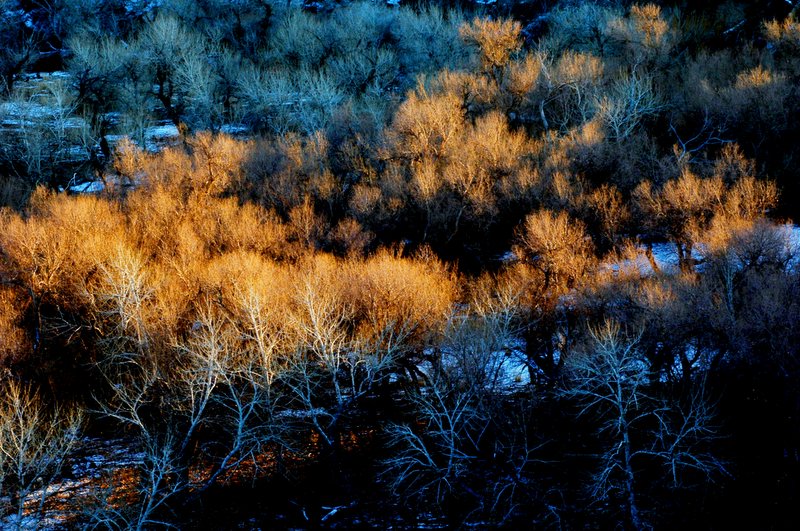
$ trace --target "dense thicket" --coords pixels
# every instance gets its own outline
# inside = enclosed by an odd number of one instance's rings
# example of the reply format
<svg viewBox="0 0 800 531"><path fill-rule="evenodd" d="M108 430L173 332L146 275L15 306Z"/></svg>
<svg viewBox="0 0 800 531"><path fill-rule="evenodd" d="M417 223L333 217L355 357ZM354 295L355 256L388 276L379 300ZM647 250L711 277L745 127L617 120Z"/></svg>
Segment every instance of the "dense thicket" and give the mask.
<svg viewBox="0 0 800 531"><path fill-rule="evenodd" d="M121 438L141 456L121 473L111 469L74 500L68 526L145 529L167 525L197 526L227 517L271 527L445 524L486 527L788 527L796 498L800 447L800 283L796 232L788 219L795 213L800 61L800 28L791 2L650 3L558 2L435 3L231 1L26 2L0 1L0 278L0 485L6 526L46 522L60 510L42 484L62 484L87 435Z"/></svg>

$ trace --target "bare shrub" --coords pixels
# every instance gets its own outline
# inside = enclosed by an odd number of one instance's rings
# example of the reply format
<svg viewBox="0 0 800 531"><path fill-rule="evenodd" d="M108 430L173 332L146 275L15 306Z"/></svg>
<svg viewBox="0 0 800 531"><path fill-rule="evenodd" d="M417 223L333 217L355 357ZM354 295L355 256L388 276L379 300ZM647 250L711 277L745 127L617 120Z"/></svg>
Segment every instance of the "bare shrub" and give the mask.
<svg viewBox="0 0 800 531"><path fill-rule="evenodd" d="M686 170L679 179L669 181L658 195L654 194L649 181L637 187L634 193L635 204L642 216L642 220L651 230L662 231L663 237L667 237L677 245L679 261L682 268L691 268L693 247L696 242L696 235L707 228L715 212L720 209L724 200L724 185L720 179L701 179Z"/></svg>
<svg viewBox="0 0 800 531"><path fill-rule="evenodd" d="M358 256L365 254L374 239L374 234L364 230L359 222L351 218L345 218L337 223L330 235L331 243L335 250L343 255Z"/></svg>
<svg viewBox="0 0 800 531"><path fill-rule="evenodd" d="M201 38L177 18L169 15L160 14L141 29L134 44L143 58L141 65L145 78L150 80L155 86L155 98L171 121L181 129L184 118L186 97L190 87L183 85L181 81L188 81L186 65L198 64L194 58L203 53L205 44ZM178 70L183 61L183 80Z"/></svg>
<svg viewBox="0 0 800 531"><path fill-rule="evenodd" d="M464 126L464 114L458 99L451 94L437 95L429 95L424 86L420 85L415 92L410 92L395 116L392 129L396 137L396 150L413 160L424 157L440 158L453 151L452 147L460 138L460 132Z"/></svg>
<svg viewBox="0 0 800 531"><path fill-rule="evenodd" d="M527 217L523 226L518 233L519 243L517 252L544 275L544 289L561 289L572 286L579 282L588 274L594 263L593 247L591 241L587 237L582 223L572 219L564 212L556 214L545 209Z"/></svg>
<svg viewBox="0 0 800 531"><path fill-rule="evenodd" d="M8 511L15 515L8 522L16 529L27 528L26 519L31 517L38 527L44 514L49 485L60 472L64 464L64 459L77 444L83 420L82 414L78 410L54 409L48 406L36 391L15 381L5 381L3 387L2 398L0 402L0 487L11 496L8 505L3 503L4 512Z"/></svg>
<svg viewBox="0 0 800 531"><path fill-rule="evenodd" d="M23 322L25 316L33 302L28 295L10 286L0 286L0 363L6 367L23 358L30 353L36 342L31 342L27 335Z"/></svg>
<svg viewBox="0 0 800 531"><path fill-rule="evenodd" d="M86 143L93 144L91 127L84 121L74 116L78 108L78 102L72 88L62 80L48 80L47 82L35 83L11 94L8 102L1 105L10 115L12 127L4 126L2 133L5 139L0 154L5 164L32 186L44 184L54 187L65 184L68 180L62 174L64 167L78 168L88 158L89 150L81 152Z"/></svg>
<svg viewBox="0 0 800 531"><path fill-rule="evenodd" d="M286 14L276 23L273 37L271 54L278 60L294 66L320 66L324 56L333 45L334 35L318 18L299 10L287 10Z"/></svg>
<svg viewBox="0 0 800 531"><path fill-rule="evenodd" d="M612 42L621 47L627 63L635 65L639 64L662 65L670 60L669 54L677 42L677 36L665 18L660 7L652 3L643 5L633 5L626 17L618 17L610 20L606 30Z"/></svg>
<svg viewBox="0 0 800 531"><path fill-rule="evenodd" d="M267 130L276 134L283 134L294 131L309 134L325 128L334 112L345 100L345 95L327 69L312 69L308 68L288 71L252 69L246 72L240 82L240 89L249 106L251 116L245 119L253 123L257 129Z"/></svg>
<svg viewBox="0 0 800 531"><path fill-rule="evenodd" d="M520 36L521 26L518 22L509 20L500 20L496 21L487 19L476 18L468 25L463 25L460 31L463 39L479 48L481 65L486 72L498 77L511 58L521 47L521 41Z"/></svg>
<svg viewBox="0 0 800 531"><path fill-rule="evenodd" d="M213 135L206 133L201 133L192 138L189 144L192 150L194 172L193 179L193 187L210 195L232 194L240 190L243 184L243 163L252 148L251 143L235 140L225 135Z"/></svg>
<svg viewBox="0 0 800 531"><path fill-rule="evenodd" d="M654 89L652 81L649 77L638 73L634 70L630 75L623 75L612 85L611 95L603 97L597 104L599 114L610 130L612 138L621 140L630 136L643 120L658 113L662 108L659 96Z"/></svg>
<svg viewBox="0 0 800 531"><path fill-rule="evenodd" d="M751 220L763 215L777 203L778 194L774 184L767 181L759 181L749 174L747 162L733 147L723 152L713 176L703 179L685 169L678 179L668 181L657 193L649 182L642 183L633 193L634 203L642 224L656 237L665 237L677 244L680 267L693 270L692 248L703 239L703 233L711 228L712 220L722 224L725 219L734 226L740 220ZM726 185L724 178L736 181Z"/></svg>
<svg viewBox="0 0 800 531"><path fill-rule="evenodd" d="M2 90L2 94L8 94L12 92L15 83L21 76L39 56L39 47L43 38L38 32L30 31L25 22L25 12L9 2L3 2L3 13L0 19L0 51L0 83Z"/></svg>
<svg viewBox="0 0 800 531"><path fill-rule="evenodd" d="M7 207L18 210L22 209L27 202L32 191L31 184L22 178L11 176L0 177L0 208Z"/></svg>
<svg viewBox="0 0 800 531"><path fill-rule="evenodd" d="M527 466L536 449L529 445L524 423L502 407L503 396L513 384L508 382L504 366L507 362L502 350L507 348L513 334L514 306L516 301L512 298L481 299L481 305L475 314L453 314L447 322L441 355L434 357L426 373L412 375L412 384L403 395L413 409L407 423L391 423L387 429L392 455L384 461L383 477L392 490L414 502L425 503L432 499L440 508L450 499L471 492L480 492L485 498L475 502L474 512L483 511L493 520L503 521L514 509L516 489L522 490ZM491 446L495 459L501 454L511 460L497 469L497 462L483 462L484 453Z"/></svg>
<svg viewBox="0 0 800 531"><path fill-rule="evenodd" d="M774 56L781 68L795 75L800 71L800 61L797 60L800 53L800 26L797 21L796 12L781 21L777 20L773 20L764 22L763 31L766 38L775 50Z"/></svg>
<svg viewBox="0 0 800 531"><path fill-rule="evenodd" d="M615 6L607 6L592 2L587 2L574 5L559 5L550 14L549 21L549 30L543 42L543 46L555 54L559 54L563 51L570 50L583 51L603 55L609 42L608 26L611 20L618 18L621 14Z"/></svg>
<svg viewBox="0 0 800 531"><path fill-rule="evenodd" d="M457 69L466 63L466 51L459 36L460 30L465 21L462 13L456 10L444 10L432 3L422 7L418 12L402 8L397 15L397 31L400 37L398 58L406 69L422 73L439 71L445 68Z"/></svg>
<svg viewBox="0 0 800 531"><path fill-rule="evenodd" d="M584 124L590 120L597 111L598 103L602 91L598 90L598 85L604 84L605 74L605 66L602 60L590 54L567 51L555 60L548 61L545 65L545 92L540 98L538 110L543 125L546 130L555 124L562 133L577 125Z"/></svg>
<svg viewBox="0 0 800 531"><path fill-rule="evenodd" d="M612 246L616 245L630 220L630 212L620 191L612 185L604 184L595 190L588 196L587 201L593 217L597 220L599 232L603 240Z"/></svg>
<svg viewBox="0 0 800 531"><path fill-rule="evenodd" d="M455 281L443 265L431 259L401 259L386 251L382 251L364 262L351 262L348 274L349 296L354 303L358 328L357 333L360 339L373 348L392 350L399 354L419 353L426 345L433 344L443 331L443 326L456 296Z"/></svg>
<svg viewBox="0 0 800 531"><path fill-rule="evenodd" d="M116 85L130 71L127 67L136 63L131 50L115 39L108 37L98 39L86 34L79 34L69 39L67 43L72 53L68 66L70 71L76 76L78 98L81 104L87 108L94 121L98 121L102 113L109 112L119 99L125 100L125 89Z"/></svg>
<svg viewBox="0 0 800 531"><path fill-rule="evenodd" d="M448 380L446 375L442 374L433 377L424 389L414 389L408 397L413 405L420 426L401 424L390 425L388 432L394 455L386 461L385 477L389 478L391 488L414 500L430 496L439 504L453 492L459 490L459 484L468 472L470 462L475 456L477 449L473 433L479 433L488 420L478 406L479 392L475 386L456 387Z"/></svg>
<svg viewBox="0 0 800 531"><path fill-rule="evenodd" d="M303 203L293 208L289 213L289 226L293 237L305 247L311 249L320 249L323 244L323 238L328 229L326 219L320 215L315 211L312 199L307 195Z"/></svg>
<svg viewBox="0 0 800 531"><path fill-rule="evenodd" d="M24 286L31 289L40 298L51 298L73 308L81 299L82 285L97 261L112 253L114 247L109 242L114 240L125 241L122 219L112 203L93 197L69 197L49 193L40 188L34 195L29 208L31 216L26 219L16 215L9 216L6 229L0 237L0 242L8 256L12 269Z"/></svg>

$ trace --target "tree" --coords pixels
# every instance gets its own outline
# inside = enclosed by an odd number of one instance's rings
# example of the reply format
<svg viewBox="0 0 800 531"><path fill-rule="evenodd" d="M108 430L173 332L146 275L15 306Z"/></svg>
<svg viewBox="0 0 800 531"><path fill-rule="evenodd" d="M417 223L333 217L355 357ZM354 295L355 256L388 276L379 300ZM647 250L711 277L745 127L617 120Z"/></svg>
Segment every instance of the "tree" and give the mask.
<svg viewBox="0 0 800 531"><path fill-rule="evenodd" d="M541 210L526 217L523 226L519 229L517 251L521 257L544 275L544 290L553 290L559 293L576 285L590 270L594 262L593 245L586 235L583 223L572 219L564 212L555 213L548 210Z"/></svg>
<svg viewBox="0 0 800 531"><path fill-rule="evenodd" d="M678 178L667 181L660 190L655 190L649 181L642 182L633 192L634 207L638 212L640 223L648 229L650 238L666 238L675 244L681 269L685 271L693 271L697 259L693 255L696 245L701 243L714 222L719 226L727 223L734 226L741 221L753 220L763 215L776 204L778 195L775 185L768 181L757 180L753 175L742 175L737 171L727 171L732 169L730 164L719 164L714 175L703 179L685 167ZM724 183L724 176L735 180L729 184Z"/></svg>
<svg viewBox="0 0 800 531"><path fill-rule="evenodd" d="M138 464L137 503L122 508L103 500L91 517L96 526L118 526L138 530L165 524L160 515L177 499L196 496L214 484L219 477L258 455L264 446L278 439L272 422L275 396L272 392L273 366L262 364L256 355L238 342L242 334L219 310L211 300L201 301L196 321L185 341L173 345L171 363L165 366L151 350L119 353L101 367L110 386L109 398L98 397L102 412L131 432L143 458ZM207 458L210 465L202 477L193 477L189 471L201 458ZM207 427L214 437L202 441L198 432Z"/></svg>
<svg viewBox="0 0 800 531"><path fill-rule="evenodd" d="M472 23L462 26L460 30L461 36L466 42L476 45L479 49L481 65L485 72L493 76L498 80L502 79L503 71L514 53L520 49L522 43L520 38L521 26L519 22L510 20L493 20L482 18L475 18Z"/></svg>
<svg viewBox="0 0 800 531"><path fill-rule="evenodd" d="M477 453L475 433L479 433L488 420L477 406L479 399L477 387L459 387L448 381L446 374L442 373L432 377L423 388L411 390L408 395L422 429L418 429L412 424L395 424L388 427L389 444L393 449L394 455L386 461L386 475L389 479L391 488L411 498L421 499L431 494L436 502L440 503L454 490L459 488L459 483L468 470L470 462Z"/></svg>
<svg viewBox="0 0 800 531"><path fill-rule="evenodd" d="M513 404L505 399L518 388L513 380L521 367L509 351L515 340L515 294L507 292L497 296L484 291L476 296L474 312L456 313L449 318L439 353L403 386L402 397L410 409L404 422L393 422L387 428L388 443L393 453L384 462L383 477L394 491L410 500L422 503L432 500L442 509L455 498L469 503L470 516L477 514L501 524L515 511L518 492L529 492L529 467L537 450L529 433L525 415L517 415L516 400L525 401L517 395ZM450 518L459 519L459 515L450 513Z"/></svg>
<svg viewBox="0 0 800 531"><path fill-rule="evenodd" d="M589 330L590 341L585 351L568 359L569 374L564 395L578 401L582 415L592 415L598 422L606 449L600 458L600 466L594 477L592 496L605 498L615 491L620 492L626 504L626 520L635 529L645 529L648 525L642 511L642 496L645 491L641 474L643 463L653 459L666 469L674 487L680 486L683 475L687 469L697 470L708 478L723 468L719 460L705 450L704 445L714 435L712 410L699 383L681 400L672 399L652 381L651 366L639 345L641 332L630 334L613 321L605 321L601 326Z"/></svg>
<svg viewBox="0 0 800 531"><path fill-rule="evenodd" d="M39 48L42 43L43 37L37 30L31 28L30 15L18 6L15 0L1 0L0 5L0 95L11 94L15 83L19 78L39 56Z"/></svg>
<svg viewBox="0 0 800 531"><path fill-rule="evenodd" d="M10 496L9 506L0 505L3 510L10 509L16 513L13 523L17 529L27 528L24 517L32 511L37 525L43 513L49 485L60 472L66 456L77 446L84 416L78 410L50 409L36 391L15 381L5 381L0 394L0 487L5 495ZM38 500L31 498L36 489L41 489ZM36 507L35 512L30 509L31 504Z"/></svg>
<svg viewBox="0 0 800 531"><path fill-rule="evenodd" d="M601 97L596 105L600 116L609 129L612 138L616 140L623 140L631 136L645 118L656 115L663 107L653 85L652 79L645 74L640 74L635 69L629 74L624 74L613 83L609 95Z"/></svg>

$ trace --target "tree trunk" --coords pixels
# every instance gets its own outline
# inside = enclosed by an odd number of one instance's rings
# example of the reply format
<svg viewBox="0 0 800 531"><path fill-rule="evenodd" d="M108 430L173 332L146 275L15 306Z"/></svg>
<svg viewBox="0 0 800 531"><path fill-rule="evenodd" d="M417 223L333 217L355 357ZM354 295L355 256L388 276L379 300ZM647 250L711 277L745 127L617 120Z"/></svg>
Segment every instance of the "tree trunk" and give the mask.
<svg viewBox="0 0 800 531"><path fill-rule="evenodd" d="M632 529L639 531L644 528L639 512L636 500L635 489L635 477L631 461L631 445L627 426L624 426L622 434L623 438L624 465L625 479L626 500L628 507L628 516Z"/></svg>

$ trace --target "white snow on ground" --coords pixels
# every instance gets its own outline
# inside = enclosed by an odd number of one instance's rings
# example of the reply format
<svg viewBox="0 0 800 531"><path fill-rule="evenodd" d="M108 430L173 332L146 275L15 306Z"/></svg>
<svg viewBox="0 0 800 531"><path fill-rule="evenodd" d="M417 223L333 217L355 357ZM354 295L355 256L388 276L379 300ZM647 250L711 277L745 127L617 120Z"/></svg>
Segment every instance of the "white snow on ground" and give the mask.
<svg viewBox="0 0 800 531"><path fill-rule="evenodd" d="M600 269L605 268L615 273L620 273L620 271L633 272L641 276L649 276L655 274L651 264L644 254L642 249L642 253L638 254L635 258L628 259L621 262L615 262L602 264Z"/></svg>
<svg viewBox="0 0 800 531"><path fill-rule="evenodd" d="M108 134L104 136L106 140L110 145L114 145L120 141L128 135L116 135Z"/></svg>
<svg viewBox="0 0 800 531"><path fill-rule="evenodd" d="M43 72L29 73L23 74L21 81L46 81L58 79L63 79L68 80L72 78L72 74L68 72L64 71L56 71L54 72Z"/></svg>
<svg viewBox="0 0 800 531"><path fill-rule="evenodd" d="M516 348L512 350L492 352L489 357L487 365L487 373L493 376L494 387L500 390L507 391L522 387L527 387L530 383L530 375L527 357L522 350Z"/></svg>
<svg viewBox="0 0 800 531"><path fill-rule="evenodd" d="M140 465L144 462L145 454L141 452L137 452L127 443L120 439L107 440L95 438L87 438L82 445L84 455L74 460L71 466L72 476L81 477L97 478L115 468Z"/></svg>
<svg viewBox="0 0 800 531"><path fill-rule="evenodd" d="M20 129L28 127L33 127L42 123L43 120L52 119L57 112L51 107L32 102L4 102L0 104L0 127L15 129Z"/></svg>
<svg viewBox="0 0 800 531"><path fill-rule="evenodd" d="M310 410L302 409L294 409L284 410L279 412L275 414L276 417L281 418L305 418L312 417L329 415L327 411L323 408L315 408Z"/></svg>
<svg viewBox="0 0 800 531"><path fill-rule="evenodd" d="M178 137L179 133L177 127L171 123L163 123L146 129L145 136L149 139L157 140L158 139L165 139Z"/></svg>
<svg viewBox="0 0 800 531"><path fill-rule="evenodd" d="M513 263L520 258L512 251L508 251L496 257L496 259L499 262L506 264Z"/></svg>
<svg viewBox="0 0 800 531"><path fill-rule="evenodd" d="M220 132L226 134L233 135L237 135L244 134L250 131L249 127L239 124L225 124L220 127Z"/></svg>
<svg viewBox="0 0 800 531"><path fill-rule="evenodd" d="M64 162L80 162L88 160L89 158L88 150L84 146L76 145L57 150L57 154L59 159Z"/></svg>
<svg viewBox="0 0 800 531"><path fill-rule="evenodd" d="M654 259L662 273L675 274L679 272L679 262L676 246L671 243L657 243L652 245L652 250ZM651 265L645 255L645 246L640 246L640 253L635 259L627 260L620 264L607 264L615 273L621 267L637 268L644 277L654 273ZM800 226L790 223L776 226L778 230L784 232L785 240L792 254L797 255L800 251ZM700 262L697 267L698 272L703 270L702 260L707 252L706 246L701 242L694 246L692 253L692 258ZM800 255L795 260L795 266L800 265Z"/></svg>
<svg viewBox="0 0 800 531"><path fill-rule="evenodd" d="M26 128L47 126L62 131L84 128L86 124L82 118L73 116L65 116L63 110L55 106L44 105L31 101L26 102L0 102L0 127L15 130L20 130Z"/></svg>
<svg viewBox="0 0 800 531"><path fill-rule="evenodd" d="M655 274L652 265L646 255L646 247L640 244L637 256L618 262L619 261L606 262L599 267L618 273L622 270L629 272L636 272L642 276L650 276ZM660 272L666 274L677 274L680 270L677 250L674 244L670 243L653 243L652 248L653 258ZM699 261L703 258L699 246L693 249L692 254L692 258Z"/></svg>
<svg viewBox="0 0 800 531"><path fill-rule="evenodd" d="M90 181L70 186L69 185L68 191L75 193L98 193L102 192L105 188L104 182L99 181Z"/></svg>
<svg viewBox="0 0 800 531"><path fill-rule="evenodd" d="M445 349L442 354L442 364L448 372L457 374L461 371L474 373L477 368L485 377L485 386L490 390L507 393L522 389L530 385L530 374L528 361L524 351L524 344L521 340L505 349L488 352L479 352L471 353L467 356L460 356ZM429 361L423 361L417 365L418 371L430 378L434 375L433 364Z"/></svg>
<svg viewBox="0 0 800 531"><path fill-rule="evenodd" d="M123 115L121 112L111 111L112 112L105 113L104 117L107 122L112 125L119 124L123 117Z"/></svg>
<svg viewBox="0 0 800 531"><path fill-rule="evenodd" d="M653 256L656 263L663 273L673 273L679 271L679 262L677 250L674 244L668 243L657 243L652 245ZM698 258L696 251L692 253L694 258Z"/></svg>
<svg viewBox="0 0 800 531"><path fill-rule="evenodd" d="M148 128L144 130L145 144L144 149L151 152L157 152L166 145L175 141L180 137L178 129L172 122L161 122L157 125Z"/></svg>
<svg viewBox="0 0 800 531"><path fill-rule="evenodd" d="M156 152L178 140L180 135L178 129L172 122L166 121L162 121L156 125L149 127L144 130L144 138L145 142L144 149L150 152ZM224 124L219 129L221 133L236 136L241 136L246 135L251 131L247 126L240 124ZM127 136L119 134L107 134L105 137L107 142L113 146Z"/></svg>
<svg viewBox="0 0 800 531"><path fill-rule="evenodd" d="M93 499L96 480L120 468L140 465L144 460L144 454L136 451L127 443L120 439L105 440L94 438L85 438L79 447L79 454L68 461L65 472L70 471L75 479L63 478L31 493L24 500L24 513L21 518L15 513L0 519L0 529L69 529L75 524L70 520L75 516L75 506L61 509L48 508L42 518L37 516L42 497L52 500L56 498L60 500Z"/></svg>

